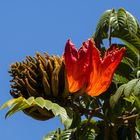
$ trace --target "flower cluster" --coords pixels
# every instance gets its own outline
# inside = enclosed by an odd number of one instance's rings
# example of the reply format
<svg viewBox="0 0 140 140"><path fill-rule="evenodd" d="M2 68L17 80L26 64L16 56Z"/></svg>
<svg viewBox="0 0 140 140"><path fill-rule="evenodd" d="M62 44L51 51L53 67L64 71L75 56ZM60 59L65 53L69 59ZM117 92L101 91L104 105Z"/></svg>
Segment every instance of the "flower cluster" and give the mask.
<svg viewBox="0 0 140 140"><path fill-rule="evenodd" d="M66 68L66 72L68 84L69 92L74 93L78 91L83 88L85 88L85 91L88 95L93 96L97 96L106 91L111 83L113 76L114 73L118 65L122 59L126 50L125 48L121 48L120 51L117 47L117 45L111 45L110 47L105 53L103 58L100 57L100 52L96 47L93 40L89 39L88 41L84 42L79 50L77 51L75 46L72 42L71 40L68 40L65 47L64 58L64 60Z"/></svg>

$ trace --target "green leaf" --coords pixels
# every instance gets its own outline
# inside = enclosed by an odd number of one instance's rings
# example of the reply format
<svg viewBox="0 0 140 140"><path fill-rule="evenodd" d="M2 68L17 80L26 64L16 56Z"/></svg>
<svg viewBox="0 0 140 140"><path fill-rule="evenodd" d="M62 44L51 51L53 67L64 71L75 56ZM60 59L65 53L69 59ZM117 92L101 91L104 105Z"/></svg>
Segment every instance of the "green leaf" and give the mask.
<svg viewBox="0 0 140 140"><path fill-rule="evenodd" d="M134 104L136 108L140 111L140 99L134 95L133 96L135 100L135 104Z"/></svg>
<svg viewBox="0 0 140 140"><path fill-rule="evenodd" d="M78 140L76 139L75 138L73 134L75 130L76 129L71 129L62 131L59 127L56 131L53 131L49 133L43 137L43 140Z"/></svg>
<svg viewBox="0 0 140 140"><path fill-rule="evenodd" d="M34 107L33 109L37 107L37 106L41 108L39 109L43 109L46 108L49 112L49 110L52 111L55 116L59 116L61 121L64 125L67 130L71 125L73 120L73 113L75 113L71 110L68 111L68 108L65 109L65 108L61 106L56 103L54 103L48 100L46 100L41 97L36 97L38 98L31 97L27 99L23 98L24 97L20 97L15 99L10 100L4 104L1 108L2 109L7 107L12 106L6 114L6 118L21 110L28 109L26 108Z"/></svg>
<svg viewBox="0 0 140 140"><path fill-rule="evenodd" d="M131 102L129 103L134 104L135 100L134 96L132 95L131 95L127 97L122 98L128 102Z"/></svg>
<svg viewBox="0 0 140 140"><path fill-rule="evenodd" d="M129 53L128 56L129 56L128 58L126 54L124 58L123 56L123 60L120 62L126 64L127 65L132 69L135 67L134 64L133 58L132 60ZM128 50L127 51L128 53ZM129 57L130 57L130 58L129 59Z"/></svg>
<svg viewBox="0 0 140 140"><path fill-rule="evenodd" d="M124 84L120 86L115 93L115 94L110 97L110 107L113 109L118 102L118 101L123 93L124 89L126 85L127 84Z"/></svg>
<svg viewBox="0 0 140 140"><path fill-rule="evenodd" d="M24 100L27 104L31 106L32 105L34 101L34 97L30 97L26 100Z"/></svg>
<svg viewBox="0 0 140 140"><path fill-rule="evenodd" d="M134 92L134 88L137 83L139 80L138 79L134 79L130 81L129 81L125 87L124 91L124 95L127 97L130 96L131 93Z"/></svg>
<svg viewBox="0 0 140 140"><path fill-rule="evenodd" d="M62 131L64 132L60 135L59 140L70 140L71 139L72 140L72 130L65 130L67 131Z"/></svg>
<svg viewBox="0 0 140 140"><path fill-rule="evenodd" d="M119 28L118 32L122 27L123 29L126 25L126 21L127 17L126 12L124 9L120 8L120 10L119 8L117 13L116 11L117 17L118 23L117 23L119 27Z"/></svg>
<svg viewBox="0 0 140 140"><path fill-rule="evenodd" d="M53 131L49 133L43 137L43 140L57 140L57 133L56 135L55 131Z"/></svg>
<svg viewBox="0 0 140 140"><path fill-rule="evenodd" d="M138 63L140 60L139 56L140 58L140 50L139 52L140 48L140 38L138 37L136 36L138 35L132 36L123 36L123 34L120 38L118 35L118 39L119 37L126 45L127 49L126 53L127 51L129 55L130 54L129 58L130 58L136 63L134 63L137 67L138 65Z"/></svg>
<svg viewBox="0 0 140 140"><path fill-rule="evenodd" d="M72 123L72 119L70 115L69 117L68 115L65 108L60 106L61 105L59 105L55 103L50 102L52 101L46 100L45 101L45 105L43 102L42 106L43 104L44 106L47 110L51 110L55 116L59 116L61 121L64 125L66 129L70 127ZM44 100L42 97L41 101L43 99Z"/></svg>
<svg viewBox="0 0 140 140"><path fill-rule="evenodd" d="M23 101L19 101L18 103L11 107L7 113L6 112L5 118L9 117L15 113L21 110L23 110L29 107L30 107L27 103Z"/></svg>
<svg viewBox="0 0 140 140"><path fill-rule="evenodd" d="M76 139L81 140L94 140L94 136L96 135L95 129L97 128L97 122L94 120L90 120L90 122L87 118L86 120L83 120L80 124L80 125L76 130L75 132L76 138L75 140L78 140Z"/></svg>
<svg viewBox="0 0 140 140"><path fill-rule="evenodd" d="M110 10L108 10L104 12L100 18L100 19L97 25L95 34L93 36L94 39L97 47L100 48L101 48L100 44L102 44L102 40L108 37L109 22L111 14L114 12L114 9Z"/></svg>
<svg viewBox="0 0 140 140"><path fill-rule="evenodd" d="M66 109L65 108L61 106L56 103L51 102L50 100L46 100L41 97L37 97L34 102L35 104L42 108L46 108L47 110L51 110L55 116L59 116L61 121L64 125L67 130L71 125L72 123L72 114L70 117L70 114L74 113L71 111L72 112L68 114Z"/></svg>
<svg viewBox="0 0 140 140"><path fill-rule="evenodd" d="M10 107L15 104L23 100L23 97L18 97L20 98L14 98L10 100L3 104L1 108L0 109L1 110L7 107Z"/></svg>
<svg viewBox="0 0 140 140"><path fill-rule="evenodd" d="M34 100L35 104L37 104L39 107L44 108L46 103L46 102L42 97L38 97Z"/></svg>
<svg viewBox="0 0 140 140"><path fill-rule="evenodd" d="M109 38L112 37L121 39L127 46L127 52L133 56L135 56L131 58L128 54L127 56L133 60L138 67L138 63L140 60L140 29L137 21L133 15L132 15L128 12L121 8L117 10L119 11L112 10L108 10L104 12L99 21L97 26L96 31L92 38L95 40L95 43L98 48L101 48L101 44L103 43L103 39Z"/></svg>
<svg viewBox="0 0 140 140"><path fill-rule="evenodd" d="M138 70L136 76L137 74L137 78L140 78L140 67L138 67Z"/></svg>
<svg viewBox="0 0 140 140"><path fill-rule="evenodd" d="M38 106L42 108L46 108L47 110L51 110L55 116L59 116L61 121L64 125L67 130L71 125L72 123L72 116L71 116L67 113L66 109L62 107L56 103L54 103L48 100L45 100L41 97L37 97L39 98L36 98L34 103L38 105ZM72 114L72 113L73 112L69 113Z"/></svg>
<svg viewBox="0 0 140 140"><path fill-rule="evenodd" d="M134 94L135 96L139 96L140 94L140 78L134 88Z"/></svg>
<svg viewBox="0 0 140 140"><path fill-rule="evenodd" d="M126 83L126 80L128 82L128 80L131 80L131 77L130 76L131 76L131 74L133 72L133 69L131 67L125 63L122 62L120 63L117 69L116 74L122 77L125 77L122 79L123 81L122 82ZM118 79L119 77L117 77ZM124 78L126 78L125 80ZM119 79L120 81L121 79ZM121 83L121 81L119 83ZM128 80L127 79L128 79Z"/></svg>
<svg viewBox="0 0 140 140"><path fill-rule="evenodd" d="M127 24L129 27L129 32L132 32L132 34L137 34L138 29L138 25L139 26L137 21L135 17L130 13L127 11L126 10L127 16Z"/></svg>
<svg viewBox="0 0 140 140"><path fill-rule="evenodd" d="M113 79L114 82L118 84L118 83L121 84L119 83L123 84L128 82L128 79L125 77L115 73Z"/></svg>
<svg viewBox="0 0 140 140"><path fill-rule="evenodd" d="M89 123L88 120L84 120L80 125L80 127L75 128L62 131L61 129L56 129L58 130L49 133L43 137L43 140L94 140L93 134L95 134L94 128L96 124L96 121L92 120Z"/></svg>

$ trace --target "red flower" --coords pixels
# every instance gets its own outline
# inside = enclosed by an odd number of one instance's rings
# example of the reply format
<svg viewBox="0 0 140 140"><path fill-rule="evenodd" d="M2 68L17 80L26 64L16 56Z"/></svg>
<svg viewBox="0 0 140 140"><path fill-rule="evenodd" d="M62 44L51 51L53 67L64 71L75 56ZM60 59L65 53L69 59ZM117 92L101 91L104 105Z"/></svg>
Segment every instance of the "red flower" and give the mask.
<svg viewBox="0 0 140 140"><path fill-rule="evenodd" d="M89 45L89 41L83 43L83 44L79 50L78 52L75 47L75 45L70 41L72 40L68 40L66 44L64 56L64 58L66 69L67 78L68 82L69 90L71 93L75 92L79 90L86 85L84 84L87 83L87 75L89 75L89 63L91 63L91 52L92 46Z"/></svg>
<svg viewBox="0 0 140 140"><path fill-rule="evenodd" d="M84 87L86 87L86 93L92 96L97 96L106 91L112 81L113 75L118 65L122 59L125 52L125 48L123 48L119 50L118 49L116 45L112 45L107 51L104 56L103 59L100 57L100 53L98 49L95 46L93 41L92 40L88 40L88 41L83 43L82 47L77 51L74 45L70 40L67 41L65 49L64 58L66 69L67 78L69 87L69 91L72 93L77 91Z"/></svg>
<svg viewBox="0 0 140 140"><path fill-rule="evenodd" d="M93 96L97 96L106 91L110 85L113 77L113 75L118 65L122 59L124 55L126 49L125 48L121 48L119 51L116 45L111 45L110 47L105 54L103 58L104 59L100 58L100 53L98 49L93 45L92 50L92 63L91 70L92 68L90 75L87 88L86 87L86 91L89 95Z"/></svg>

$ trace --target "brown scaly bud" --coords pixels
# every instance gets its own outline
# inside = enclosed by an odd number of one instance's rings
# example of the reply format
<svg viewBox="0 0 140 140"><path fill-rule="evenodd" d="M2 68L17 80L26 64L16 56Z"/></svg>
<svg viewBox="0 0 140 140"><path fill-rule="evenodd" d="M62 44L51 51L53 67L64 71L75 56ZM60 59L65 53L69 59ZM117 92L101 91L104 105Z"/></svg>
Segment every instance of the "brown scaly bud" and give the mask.
<svg viewBox="0 0 140 140"><path fill-rule="evenodd" d="M65 101L66 99L69 95L67 88L67 84L65 76L65 68L64 64L63 59L58 56L50 56L46 53L45 52L45 56L41 55L38 51L35 57L33 57L27 56L25 60L21 62L17 62L11 65L9 72L12 77L11 84L11 88L12 88L10 92L13 97L17 98L21 96L27 99L32 96L35 98L39 97L43 97L45 99L58 103L62 105ZM24 110L22 111L26 114L36 119L41 120L46 120L53 117L54 116L52 112L45 109L41 109L40 107L31 107Z"/></svg>

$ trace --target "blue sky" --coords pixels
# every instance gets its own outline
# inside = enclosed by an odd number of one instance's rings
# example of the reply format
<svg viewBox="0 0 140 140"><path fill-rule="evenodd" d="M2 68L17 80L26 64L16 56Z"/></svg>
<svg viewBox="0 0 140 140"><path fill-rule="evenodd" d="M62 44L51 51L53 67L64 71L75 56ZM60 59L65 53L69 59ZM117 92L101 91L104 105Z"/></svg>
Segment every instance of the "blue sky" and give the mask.
<svg viewBox="0 0 140 140"><path fill-rule="evenodd" d="M13 0L1 0L0 3L0 61L0 106L5 102L11 98L9 93L10 87L10 82L9 84L10 77L8 71L10 64L25 59L26 55L34 56L36 51L43 53L45 51L51 54L55 54L62 55L66 41L71 38L74 44L79 48L82 42L86 40L91 37L95 30L98 21L101 15L105 10L113 8L117 9L123 7L131 13L140 21L140 9L138 0L73 0ZM11 117L6 120L4 118L7 109L0 111L0 136L2 140L41 140L43 136L50 131L54 130L61 125L60 121L56 118L48 121L43 122L34 120L20 112L17 113Z"/></svg>

